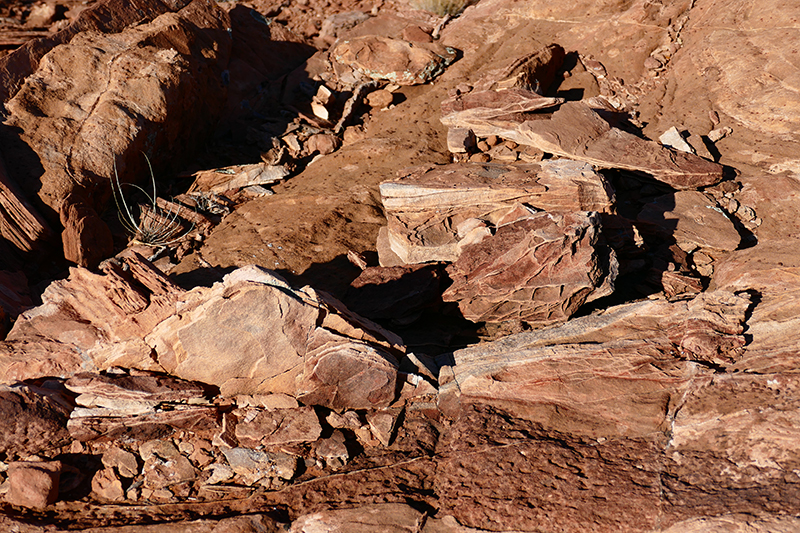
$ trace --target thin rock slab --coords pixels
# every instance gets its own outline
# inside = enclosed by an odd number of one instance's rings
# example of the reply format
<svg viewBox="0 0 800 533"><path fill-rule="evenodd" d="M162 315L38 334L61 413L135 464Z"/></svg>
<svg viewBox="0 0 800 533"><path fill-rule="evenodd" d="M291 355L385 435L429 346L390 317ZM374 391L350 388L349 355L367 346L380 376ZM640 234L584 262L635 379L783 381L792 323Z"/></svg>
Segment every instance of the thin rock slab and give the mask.
<svg viewBox="0 0 800 533"><path fill-rule="evenodd" d="M643 232L648 230L662 238L672 240L684 251L690 252L698 248L720 251L733 251L739 246L741 238L733 223L717 205L713 199L698 191L679 191L673 194L664 195L645 205L637 218Z"/></svg>
<svg viewBox="0 0 800 533"><path fill-rule="evenodd" d="M313 442L320 437L322 430L317 414L312 407L300 407L293 409L256 410L248 409L234 411L234 415L239 419L235 429L235 435L239 443L244 447L255 448L262 446L282 445Z"/></svg>
<svg viewBox="0 0 800 533"><path fill-rule="evenodd" d="M239 165L194 173L195 181L188 192L200 191L204 192L221 193L232 189L236 189L254 185L271 185L281 182L289 175L289 171L282 165L269 165L265 163L258 163L249 165Z"/></svg>
<svg viewBox="0 0 800 533"><path fill-rule="evenodd" d="M555 113L497 119L474 119L463 112L452 112L441 117L442 124L449 127L472 129L479 138L494 135L525 145L532 146L544 152L583 161L602 168L612 168L642 172L677 189L690 189L712 185L722 180L723 174L722 166L691 154L671 150L656 142L645 140L610 125L595 111L583 102L565 102Z"/></svg>
<svg viewBox="0 0 800 533"><path fill-rule="evenodd" d="M332 509L304 515L297 518L291 525L290 533L314 533L323 531L333 533L371 533L379 531L385 533L410 533L420 531L425 521L423 513L406 504L398 503L386 503L361 506L349 509Z"/></svg>
<svg viewBox="0 0 800 533"><path fill-rule="evenodd" d="M613 189L607 181L587 164L568 160L556 160L533 164L514 165L490 163L485 164L465 163L411 169L398 179L382 183L380 187L381 197L388 220L388 240L392 251L406 264L440 261L452 262L458 258L464 245L471 242L471 238L489 234L488 226L495 225L527 207L554 213L585 211L611 212L614 199Z"/></svg>
<svg viewBox="0 0 800 533"><path fill-rule="evenodd" d="M489 343L456 351L453 379L440 390L440 403L445 408L471 402L481 402L497 406L519 417L551 425L556 430L598 436L642 436L667 432L670 412L698 374L707 374L697 362L729 367L743 355L745 317L751 303L747 295L736 295L724 290L701 294L691 300L674 302L659 299L649 300L613 307L600 314L572 319L566 324L518 334Z"/></svg>
<svg viewBox="0 0 800 533"><path fill-rule="evenodd" d="M458 260L448 267L447 271L453 283L442 295L443 300L457 302L462 315L473 322L494 322L519 321L538 326L544 326L568 320L585 302L612 293L616 270L610 263L610 250L599 245L600 221L597 213L580 213L560 215L541 212L498 227L495 234L465 248Z"/></svg>
<svg viewBox="0 0 800 533"><path fill-rule="evenodd" d="M456 57L455 50L428 43L416 43L374 35L367 35L341 41L331 49L330 55L335 71L341 80L347 69L355 70L368 79L385 80L398 85L414 85L427 83L440 74Z"/></svg>

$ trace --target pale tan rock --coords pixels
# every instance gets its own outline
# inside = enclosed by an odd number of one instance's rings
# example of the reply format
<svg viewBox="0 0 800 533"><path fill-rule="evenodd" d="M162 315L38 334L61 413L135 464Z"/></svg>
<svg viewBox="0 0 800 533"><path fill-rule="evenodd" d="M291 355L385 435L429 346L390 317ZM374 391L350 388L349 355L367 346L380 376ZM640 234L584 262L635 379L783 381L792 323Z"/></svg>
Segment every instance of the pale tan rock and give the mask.
<svg viewBox="0 0 800 533"><path fill-rule="evenodd" d="M103 453L102 461L105 466L110 469L115 469L120 476L124 478L134 478L139 472L139 468L138 463L134 454L117 446L112 446Z"/></svg>
<svg viewBox="0 0 800 533"><path fill-rule="evenodd" d="M263 162L249 165L239 165L217 169L198 172L194 174L195 180L188 192L198 191L220 193L233 189L241 188L253 185L271 185L281 182L289 175L289 171L282 165L269 165Z"/></svg>
<svg viewBox="0 0 800 533"><path fill-rule="evenodd" d="M56 501L58 493L58 487L62 466L61 461L49 461L45 462L13 462L8 465L7 475L8 491L5 496L5 501L10 504L25 507L39 509L47 507Z"/></svg>
<svg viewBox="0 0 800 533"><path fill-rule="evenodd" d="M344 75L340 73L345 68L352 68L365 77L377 80L386 80L398 85L413 85L426 83L440 74L455 57L455 53L435 44L419 43L412 44L406 41L373 35L367 35L341 41L331 49L330 55L336 71L340 78Z"/></svg>
<svg viewBox="0 0 800 533"><path fill-rule="evenodd" d="M559 160L525 165L479 164L455 164L432 168L428 167L412 170L399 179L382 183L380 188L389 228L387 236L392 251L406 264L436 261L454 261L460 256L458 226L467 219L481 219L495 225L507 214L523 204L533 208L555 213L583 211L610 212L613 200L613 190L603 177L585 164L573 161Z"/></svg>
<svg viewBox="0 0 800 533"><path fill-rule="evenodd" d="M388 108L393 103L394 97L392 93L384 89L371 92L367 97L367 102L370 107L378 109Z"/></svg>
<svg viewBox="0 0 800 533"><path fill-rule="evenodd" d="M389 446L394 439L397 421L398 417L400 413L396 410L381 410L379 411L371 411L367 413L367 421L374 436L380 441L383 446Z"/></svg>
<svg viewBox="0 0 800 533"><path fill-rule="evenodd" d="M370 505L349 509L332 510L304 515L293 522L290 531L294 533L315 533L323 531L334 533L371 533L377 531L389 533L410 533L419 531L424 521L422 513L408 505L396 503Z"/></svg>
<svg viewBox="0 0 800 533"><path fill-rule="evenodd" d="M245 448L231 448L222 450L230 466L236 474L242 477L246 484L254 484L262 479L275 477L285 480L293 479L298 467L298 461L296 457L281 452L273 453L256 451Z"/></svg>
<svg viewBox="0 0 800 533"><path fill-rule="evenodd" d="M348 312L340 303L309 288L294 289L274 274L256 267L249 267L234 272L210 289L200 289L187 295L180 314L163 321L146 338L154 345L160 361L168 371L176 375L218 385L224 395L282 393L328 405L360 407L386 405L393 399L397 364L394 354L402 344L399 338L376 325ZM270 322L277 320L282 326L269 326ZM235 358L228 357L232 350L239 355Z"/></svg>
<svg viewBox="0 0 800 533"><path fill-rule="evenodd" d="M98 471L92 478L92 491L94 495L102 500L111 501L119 501L125 499L125 493L123 490L121 482L112 468L107 467Z"/></svg>
<svg viewBox="0 0 800 533"><path fill-rule="evenodd" d="M322 431L319 420L313 408L309 407L301 407L294 409L277 409L269 411L244 410L235 413L239 419L235 432L236 437L241 446L252 448L262 446L280 445L312 442L318 439Z"/></svg>

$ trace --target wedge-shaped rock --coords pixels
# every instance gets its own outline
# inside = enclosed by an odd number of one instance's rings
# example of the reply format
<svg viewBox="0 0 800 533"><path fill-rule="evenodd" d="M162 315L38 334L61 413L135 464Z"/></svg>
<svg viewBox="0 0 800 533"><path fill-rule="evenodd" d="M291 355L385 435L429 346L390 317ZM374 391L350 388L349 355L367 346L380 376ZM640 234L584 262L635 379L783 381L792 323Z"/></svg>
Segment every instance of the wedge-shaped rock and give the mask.
<svg viewBox="0 0 800 533"><path fill-rule="evenodd" d="M284 166L270 165L263 163L235 166L199 172L195 174L195 181L189 192L198 191L220 193L232 189L236 189L254 185L271 185L281 181L290 173Z"/></svg>
<svg viewBox="0 0 800 533"><path fill-rule="evenodd" d="M351 68L367 78L375 80L386 80L399 85L413 85L426 83L440 74L456 57L455 51L433 44L415 43L373 35L367 35L342 41L333 48L330 54L337 75L342 78L342 71Z"/></svg>
<svg viewBox="0 0 800 533"><path fill-rule="evenodd" d="M457 302L464 317L475 322L486 322L520 321L541 326L566 321L585 301L611 294L616 273L616 261L610 257L611 251L603 246L598 252L599 216L595 213L582 213L558 215L541 212L499 227L494 235L485 238L479 243L465 247L459 259L446 269L454 283L443 293L443 300Z"/></svg>
<svg viewBox="0 0 800 533"><path fill-rule="evenodd" d="M449 391L459 391L461 403L480 402L502 407L519 417L543 423L556 430L598 436L642 436L667 430L670 411L691 383L700 367L691 361L701 361L726 366L740 358L745 341L743 334L745 315L750 305L749 298L724 291L701 294L689 301L648 300L611 308L602 314L572 319L564 325L518 334L490 343L455 351L454 380L441 390L445 405Z"/></svg>
<svg viewBox="0 0 800 533"><path fill-rule="evenodd" d="M613 204L613 190L606 180L587 164L568 160L554 160L536 164L516 165L464 163L414 169L399 179L382 183L380 189L382 200L388 221L388 240L392 251L408 264L436 261L456 261L463 246L489 233L488 226L495 225L502 220L515 219L512 213L529 208L555 213L571 213L582 211L610 212Z"/></svg>
<svg viewBox="0 0 800 533"><path fill-rule="evenodd" d="M720 181L723 176L722 166L694 155L669 149L656 142L645 140L611 126L596 112L583 102L567 102L551 115L542 115L534 118L521 116L507 117L503 119L478 119L463 111L444 113L441 120L444 125L453 128L470 128L479 138L494 135L536 148L545 152L584 161L602 168L615 168L643 172L677 189L688 189L712 185Z"/></svg>
<svg viewBox="0 0 800 533"><path fill-rule="evenodd" d="M564 102L563 98L546 97L522 88L511 88L504 90L496 91L492 90L482 91L474 91L464 94L460 94L441 103L443 117L457 114L459 121L468 122L493 119L512 119L515 115L554 107Z"/></svg>

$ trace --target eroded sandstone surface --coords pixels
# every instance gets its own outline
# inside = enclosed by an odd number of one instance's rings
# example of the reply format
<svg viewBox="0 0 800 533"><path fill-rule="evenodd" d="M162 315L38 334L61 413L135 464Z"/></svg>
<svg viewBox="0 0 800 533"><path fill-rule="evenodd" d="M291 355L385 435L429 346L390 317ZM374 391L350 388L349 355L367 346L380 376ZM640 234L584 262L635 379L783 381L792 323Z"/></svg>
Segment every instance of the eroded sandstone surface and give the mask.
<svg viewBox="0 0 800 533"><path fill-rule="evenodd" d="M215 1L21 0L0 7L0 413L0 527L15 531L163 532L168 531L573 532L794 531L800 529L800 381L798 210L800 206L800 98L797 88L800 7L778 0L610 1L480 0L444 19L416 1Z"/></svg>

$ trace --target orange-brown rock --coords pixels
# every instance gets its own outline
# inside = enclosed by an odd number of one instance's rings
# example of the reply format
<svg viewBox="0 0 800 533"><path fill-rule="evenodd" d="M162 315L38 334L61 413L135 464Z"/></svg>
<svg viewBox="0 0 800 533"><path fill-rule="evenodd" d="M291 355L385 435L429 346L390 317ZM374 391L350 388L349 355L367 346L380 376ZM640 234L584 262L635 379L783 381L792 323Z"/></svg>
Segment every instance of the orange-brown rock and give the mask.
<svg viewBox="0 0 800 533"><path fill-rule="evenodd" d="M143 182L148 175L142 152L149 153L157 167L162 165L162 154L183 154L202 141L218 118L226 99L222 73L229 59L231 42L228 15L213 3L196 0L177 12L164 14L152 21L111 36L98 33L82 33L43 56L37 69L6 104L9 114L8 123L22 130L22 138L39 156L44 171L37 200L60 216L64 231L62 238L67 259L84 266L94 265L112 253L111 235L97 214L105 209L111 197L111 180L116 166L123 182ZM132 71L147 73L132 83L130 77Z"/></svg>
<svg viewBox="0 0 800 533"><path fill-rule="evenodd" d="M458 258L463 248L490 233L490 227L530 212L530 208L555 213L586 211L611 212L613 200L613 190L606 180L586 164L573 161L560 160L531 164L517 165L464 163L408 170L400 179L381 183L381 197L388 220L388 242L392 251L408 264L436 261L453 261Z"/></svg>
<svg viewBox="0 0 800 533"><path fill-rule="evenodd" d="M554 214L539 212L499 226L494 234L464 248L458 260L446 269L453 283L443 294L443 300L456 302L465 318L475 322L522 321L538 327L566 321L586 302L611 293L616 275L616 261L606 247L599 245L600 221L597 213Z"/></svg>

